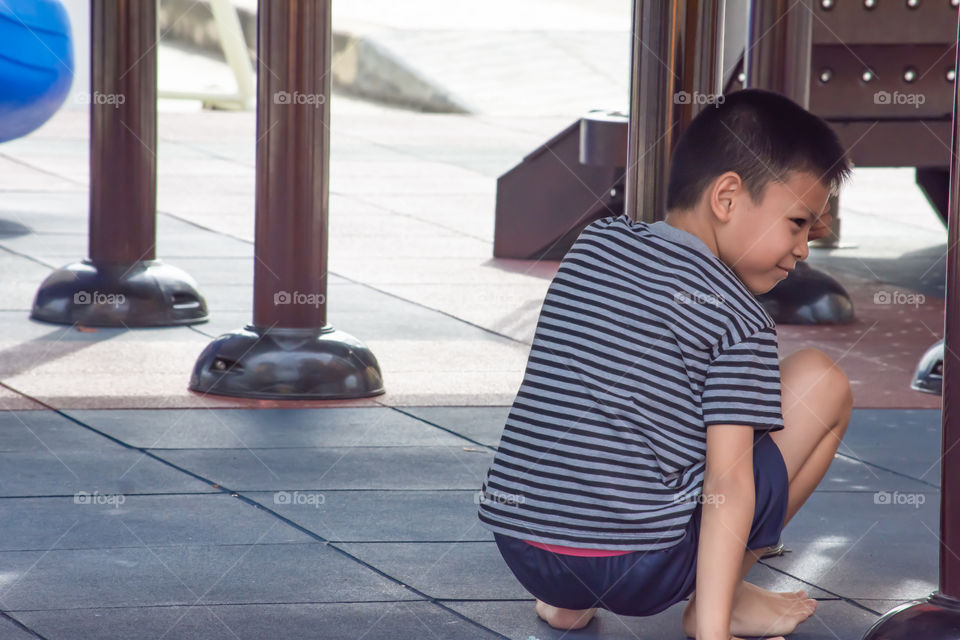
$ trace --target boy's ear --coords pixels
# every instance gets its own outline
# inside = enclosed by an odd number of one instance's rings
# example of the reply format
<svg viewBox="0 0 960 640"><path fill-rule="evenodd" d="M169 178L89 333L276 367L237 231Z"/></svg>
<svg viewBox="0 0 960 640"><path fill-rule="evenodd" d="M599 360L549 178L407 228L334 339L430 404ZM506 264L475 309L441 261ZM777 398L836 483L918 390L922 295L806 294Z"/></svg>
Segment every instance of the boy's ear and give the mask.
<svg viewBox="0 0 960 640"><path fill-rule="evenodd" d="M723 174L715 181L711 190L711 209L714 215L721 221L726 222L730 219L735 203L734 198L737 192L743 188L742 182L739 176L734 172L728 172Z"/></svg>

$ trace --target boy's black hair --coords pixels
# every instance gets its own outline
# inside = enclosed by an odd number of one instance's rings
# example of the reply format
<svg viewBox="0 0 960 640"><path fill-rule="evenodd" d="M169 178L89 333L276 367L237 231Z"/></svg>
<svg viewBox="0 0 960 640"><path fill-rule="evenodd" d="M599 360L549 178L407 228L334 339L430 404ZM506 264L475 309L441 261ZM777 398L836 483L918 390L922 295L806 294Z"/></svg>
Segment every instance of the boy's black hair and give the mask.
<svg viewBox="0 0 960 640"><path fill-rule="evenodd" d="M672 153L666 205L668 210L693 208L712 180L728 171L734 171L740 176L753 202L758 204L768 183L772 181L786 181L793 170L813 173L834 194L849 176L851 169L843 147L828 124L783 95L759 89L746 89L725 95L723 102L707 106L693 119L678 141Z"/></svg>

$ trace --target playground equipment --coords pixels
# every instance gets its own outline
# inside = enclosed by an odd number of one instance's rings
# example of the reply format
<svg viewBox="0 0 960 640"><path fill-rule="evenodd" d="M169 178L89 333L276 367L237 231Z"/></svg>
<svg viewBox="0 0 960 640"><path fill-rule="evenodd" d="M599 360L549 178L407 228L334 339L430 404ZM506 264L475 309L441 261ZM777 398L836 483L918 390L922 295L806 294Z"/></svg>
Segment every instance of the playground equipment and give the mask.
<svg viewBox="0 0 960 640"><path fill-rule="evenodd" d="M72 83L74 65L70 25L66 11L57 0L8 0L0 3L0 143L26 135L46 122L63 104Z"/></svg>
<svg viewBox="0 0 960 640"><path fill-rule="evenodd" d="M322 399L366 397L384 393L382 377L376 358L359 340L327 324L326 315L329 184L331 23L329 0L279 2L260 0L258 11L258 57L254 301L253 324L216 338L199 356L188 387L195 391L222 395L277 399Z"/></svg>
<svg viewBox="0 0 960 640"><path fill-rule="evenodd" d="M46 277L36 294L30 318L53 323L97 326L128 327L190 324L207 320L206 304L189 274L156 259L156 83L157 65L156 0L91 0L91 102L89 238L89 259L62 267Z"/></svg>

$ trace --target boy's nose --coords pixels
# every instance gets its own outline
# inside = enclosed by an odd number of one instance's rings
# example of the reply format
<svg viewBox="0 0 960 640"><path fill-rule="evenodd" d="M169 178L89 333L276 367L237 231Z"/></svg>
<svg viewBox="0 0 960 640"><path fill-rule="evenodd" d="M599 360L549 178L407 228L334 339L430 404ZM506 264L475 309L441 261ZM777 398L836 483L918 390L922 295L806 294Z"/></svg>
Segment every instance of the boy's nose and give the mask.
<svg viewBox="0 0 960 640"><path fill-rule="evenodd" d="M800 240L794 250L794 255L798 261L804 260L808 257L809 253L809 247L808 240L806 236L808 234L803 234Z"/></svg>

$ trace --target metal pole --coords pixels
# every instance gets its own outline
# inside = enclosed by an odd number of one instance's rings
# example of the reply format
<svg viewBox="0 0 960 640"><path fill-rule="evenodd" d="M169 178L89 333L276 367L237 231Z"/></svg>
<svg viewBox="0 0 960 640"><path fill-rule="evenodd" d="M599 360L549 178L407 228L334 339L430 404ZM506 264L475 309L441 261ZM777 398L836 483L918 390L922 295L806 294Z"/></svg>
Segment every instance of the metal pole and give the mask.
<svg viewBox="0 0 960 640"><path fill-rule="evenodd" d="M207 320L206 304L190 275L156 259L156 152L157 0L91 0L91 82L89 228L89 259L57 269L43 282L36 296L30 317L53 323L127 327L190 324Z"/></svg>
<svg viewBox="0 0 960 640"><path fill-rule="evenodd" d="M810 66L812 39L812 8L807 0L751 0L749 12L749 26L748 45L745 58L746 87L761 88L784 95L805 108L809 107Z"/></svg>
<svg viewBox="0 0 960 640"><path fill-rule="evenodd" d="M362 397L384 394L381 371L375 357L359 340L330 326L326 321L328 202L331 34L331 0L260 0L258 10L258 57L255 258L252 325L216 338L199 357L189 384L192 390L224 395L277 399L324 399Z"/></svg>
<svg viewBox="0 0 960 640"><path fill-rule="evenodd" d="M633 7L633 39L625 199L625 211L632 219L653 222L665 218L666 190L670 153L683 128L722 91L722 61L724 2L712 0L635 0Z"/></svg>

